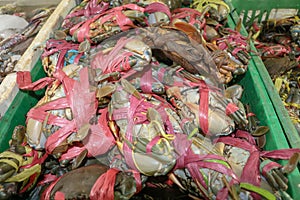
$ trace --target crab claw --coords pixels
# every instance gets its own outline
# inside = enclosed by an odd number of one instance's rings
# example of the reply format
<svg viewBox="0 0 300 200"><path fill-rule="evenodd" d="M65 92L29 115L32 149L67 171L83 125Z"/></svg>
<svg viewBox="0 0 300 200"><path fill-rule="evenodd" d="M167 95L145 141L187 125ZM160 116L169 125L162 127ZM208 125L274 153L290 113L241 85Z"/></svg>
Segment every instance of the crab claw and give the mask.
<svg viewBox="0 0 300 200"><path fill-rule="evenodd" d="M125 79L121 79L121 84L125 91L129 93L130 94L134 95L137 99L141 99L141 95L140 94L135 88L132 84Z"/></svg>
<svg viewBox="0 0 300 200"><path fill-rule="evenodd" d="M284 166L282 167L281 171L284 173L289 173L293 171L297 166L298 163L300 159L300 154L298 153L294 153L288 161L288 163Z"/></svg>
<svg viewBox="0 0 300 200"><path fill-rule="evenodd" d="M146 63L149 63L151 61L152 57L152 53L151 48L142 41L138 39L131 39L126 43L125 48L135 53L135 55L141 58L141 59L146 61Z"/></svg>
<svg viewBox="0 0 300 200"><path fill-rule="evenodd" d="M182 185L178 179L174 174L175 173L169 173L168 176L171 181L172 181L179 187L183 190L186 190Z"/></svg>

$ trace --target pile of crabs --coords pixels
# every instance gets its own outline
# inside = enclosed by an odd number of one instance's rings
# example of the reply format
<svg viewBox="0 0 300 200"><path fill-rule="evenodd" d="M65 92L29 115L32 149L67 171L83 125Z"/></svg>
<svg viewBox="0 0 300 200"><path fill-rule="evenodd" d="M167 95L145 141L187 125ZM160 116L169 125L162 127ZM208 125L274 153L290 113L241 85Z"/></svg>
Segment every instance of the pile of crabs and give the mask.
<svg viewBox="0 0 300 200"><path fill-rule="evenodd" d="M287 110L300 136L300 80L299 78L300 72L300 21L299 16L295 15L290 17L283 17L276 19L269 19L264 21L259 24L256 21L251 28L251 32L255 41L255 45L270 75L281 98L283 103Z"/></svg>
<svg viewBox="0 0 300 200"><path fill-rule="evenodd" d="M229 8L222 0L206 1L194 1L191 8L182 8L182 1L112 1L84 0L65 17L60 30L55 31L52 38L47 41L44 51L41 57L44 69L48 76L32 83L29 72L17 72L17 82L21 90L39 90L46 87L45 96L27 114L26 126L17 126L12 135L9 148L0 154L0 199L18 198L27 199L215 199L272 199L291 198L287 192L288 182L286 175L295 169L299 160L300 149L285 149L270 151L263 151L265 134L269 127L259 126L254 113L240 102L243 90L242 86L229 84L235 77L242 76L246 72L249 59L247 40L239 32L225 27ZM278 159L288 160L286 165L277 164Z"/></svg>
<svg viewBox="0 0 300 200"><path fill-rule="evenodd" d="M17 6L15 2L14 4L8 4L0 7L0 84L7 75L15 71L15 67L18 61L29 46L32 42L36 35L44 24L48 18L52 13L56 7L42 8L32 9L31 11L27 11L27 9Z"/></svg>

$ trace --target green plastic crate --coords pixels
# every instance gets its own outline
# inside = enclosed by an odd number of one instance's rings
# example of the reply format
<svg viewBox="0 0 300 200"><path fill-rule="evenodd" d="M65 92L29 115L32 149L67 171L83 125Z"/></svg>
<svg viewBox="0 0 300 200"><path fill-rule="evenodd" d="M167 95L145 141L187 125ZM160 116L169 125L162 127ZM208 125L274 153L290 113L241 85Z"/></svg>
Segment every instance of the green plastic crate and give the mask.
<svg viewBox="0 0 300 200"><path fill-rule="evenodd" d="M252 24L255 19L258 19L258 21L270 18L276 17L276 14L282 13L288 9L294 9L299 13L300 5L300 0L291 0L287 1L283 0L265 0L261 1L247 0L226 0L230 7L232 11L231 15L233 26L238 23L241 13L244 17L242 18L244 25ZM260 57L255 54L256 53L251 53L254 61L254 64L264 84L266 90L269 96L275 110L278 118L283 129L290 146L290 147L295 148L300 148L300 137L290 118L288 113L284 106L266 69ZM244 36L249 35L243 25L242 28L241 32ZM257 52L257 51L253 43L251 43L251 48L253 52ZM270 15L271 11L275 16Z"/></svg>
<svg viewBox="0 0 300 200"><path fill-rule="evenodd" d="M255 78L256 80L260 79L263 87L262 91L266 92L263 96L267 99L260 98L260 100L254 100L250 98L255 96L250 94L254 91L245 92L245 102L250 101L257 101L257 106L264 107L262 111L265 114L261 114L259 110L258 113L254 112L258 115L261 122L269 126L271 130L267 135L267 141L266 150L278 149L291 147L292 148L300 148L300 138L290 118L268 73L260 57L254 52L258 52L252 42L250 44L252 52L251 55L252 58L249 66L249 70L246 75L251 74L251 70L255 71ZM228 20L229 27L235 27L241 18L243 23L241 30L241 33L245 36L249 35L244 27L251 25L255 19L259 22L263 20L275 17L279 13L288 9L294 9L295 13L299 13L300 7L300 0L291 0L287 1L283 0L263 0L259 1L249 0L224 0L230 7L232 11ZM300 199L300 177L299 168L289 175L289 189L288 191L294 199ZM250 88L254 86L242 80L242 84ZM273 107L273 112L264 112L271 107ZM278 119L274 123L269 119L274 119L274 118ZM246 96L250 95L249 98Z"/></svg>
<svg viewBox="0 0 300 200"><path fill-rule="evenodd" d="M276 18L276 17L285 16L289 13L299 13L300 5L300 1L298 0L244 0L225 0L233 5L235 11L240 15L241 13L243 16L242 21L245 26L252 25L255 19L259 22L263 21L267 19Z"/></svg>
<svg viewBox="0 0 300 200"><path fill-rule="evenodd" d="M284 132L277 116L263 81L256 66L256 61L253 57L250 62L247 72L237 83L242 85L245 88L242 100L245 103L249 104L260 121L262 125L268 126L271 129L267 135L267 144L265 148L267 150L271 150L289 148L289 144L283 132ZM8 148L8 142L11 137L13 129L17 125L25 125L26 115L30 108L36 104L43 94L43 91L35 92L27 92L19 91L16 97L5 114L0 120L0 152ZM289 181L289 188L288 193L296 199L297 195L300 194L300 180L299 170L297 169L288 175ZM45 74L41 65L41 61L39 60L32 71L32 77L33 81L45 76ZM235 28L235 21L229 16L228 23L231 28Z"/></svg>
<svg viewBox="0 0 300 200"><path fill-rule="evenodd" d="M44 95L44 90L40 90L40 91L33 92L29 91L19 91L14 99L10 105L4 116L0 119L0 152L2 152L8 148L9 146L8 142L10 141L15 126L20 125L25 125L26 115L29 110L34 106L37 104L38 100L42 98ZM35 81L41 78L46 76L43 69L42 65L41 60L38 60L38 61L33 69L31 73L32 77L32 80Z"/></svg>

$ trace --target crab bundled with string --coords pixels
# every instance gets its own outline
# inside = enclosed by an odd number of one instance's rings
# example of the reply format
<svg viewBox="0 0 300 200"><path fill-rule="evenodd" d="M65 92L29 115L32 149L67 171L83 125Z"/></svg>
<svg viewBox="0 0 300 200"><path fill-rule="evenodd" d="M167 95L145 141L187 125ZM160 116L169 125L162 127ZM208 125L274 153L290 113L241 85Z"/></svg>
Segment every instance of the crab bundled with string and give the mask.
<svg viewBox="0 0 300 200"><path fill-rule="evenodd" d="M29 199L125 199L144 198L155 195L151 190L159 189L194 199L251 199L259 197L274 199L278 197L287 196L285 175L294 169L299 159L300 149L279 150L270 152L261 150L265 142L265 135L268 131L267 127L259 126L254 114L240 102L243 89L236 85L225 89L218 68L211 57L211 53L202 39L194 39L200 34L191 27L195 24L201 25L202 19L195 10L195 18L198 22L191 25L163 20L148 27L115 32L107 39L94 41L86 34L80 43L74 43L68 36L49 40L44 53L44 68L49 76L32 83L29 72L17 72L17 83L22 90L37 90L46 87L45 96L27 114L25 141L19 142L17 146L27 145L34 151L39 152L34 163L42 167L42 172L36 174L37 181L33 181L30 173L20 182L31 178L28 188L24 189ZM128 6L115 7L100 14L96 12L97 20L117 11L126 10L135 4ZM173 14L179 19L191 23L188 19L189 8ZM270 159L289 159L289 164L283 167ZM80 22L78 26L89 27L91 18ZM0 159L12 160L15 158L0 154ZM21 174L22 170L15 169L13 173ZM256 176L251 177L247 176L248 171ZM237 162L243 154L243 162ZM20 187L14 192L20 195ZM24 152L15 152L23 157ZM15 179L9 183L15 184Z"/></svg>

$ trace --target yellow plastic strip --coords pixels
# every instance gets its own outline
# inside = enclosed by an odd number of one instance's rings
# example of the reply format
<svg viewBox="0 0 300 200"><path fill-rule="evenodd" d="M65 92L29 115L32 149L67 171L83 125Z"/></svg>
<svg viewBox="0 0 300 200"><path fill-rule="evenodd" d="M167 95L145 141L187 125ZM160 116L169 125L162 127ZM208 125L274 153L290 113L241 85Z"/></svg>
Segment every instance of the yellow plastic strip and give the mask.
<svg viewBox="0 0 300 200"><path fill-rule="evenodd" d="M25 170L21 172L12 177L11 177L4 182L21 182L27 179L31 176L36 173L40 173L41 171L41 165L37 164L30 168L24 169Z"/></svg>
<svg viewBox="0 0 300 200"><path fill-rule="evenodd" d="M225 6L228 11L230 11L230 8L224 1L220 0L195 0L191 6L194 7L196 7L197 10L201 12L207 7L208 7L208 6L213 8L217 10L218 10L218 9L217 5L221 5Z"/></svg>
<svg viewBox="0 0 300 200"><path fill-rule="evenodd" d="M150 122L153 123L154 123L158 126L156 126L159 130L162 136L168 140L174 140L175 139L175 135L167 134L166 134L161 125L157 120L154 120Z"/></svg>
<svg viewBox="0 0 300 200"><path fill-rule="evenodd" d="M8 159L2 159L1 158L0 163L5 163L11 166L17 170L18 170L19 166L13 161Z"/></svg>
<svg viewBox="0 0 300 200"><path fill-rule="evenodd" d="M0 158L12 158L16 159L19 163L19 165L21 165L23 161L23 157L20 155L9 151L5 151L0 154Z"/></svg>
<svg viewBox="0 0 300 200"><path fill-rule="evenodd" d="M276 200L276 198L273 194L266 190L253 185L248 183L240 183L240 187L249 191L252 191L260 195L266 199L269 200Z"/></svg>
<svg viewBox="0 0 300 200"><path fill-rule="evenodd" d="M274 85L278 93L280 91L283 81L283 79L281 78L276 78L275 83Z"/></svg>
<svg viewBox="0 0 300 200"><path fill-rule="evenodd" d="M226 161L220 160L204 160L207 162L212 162L221 164L227 167L228 168L230 168L230 166Z"/></svg>

